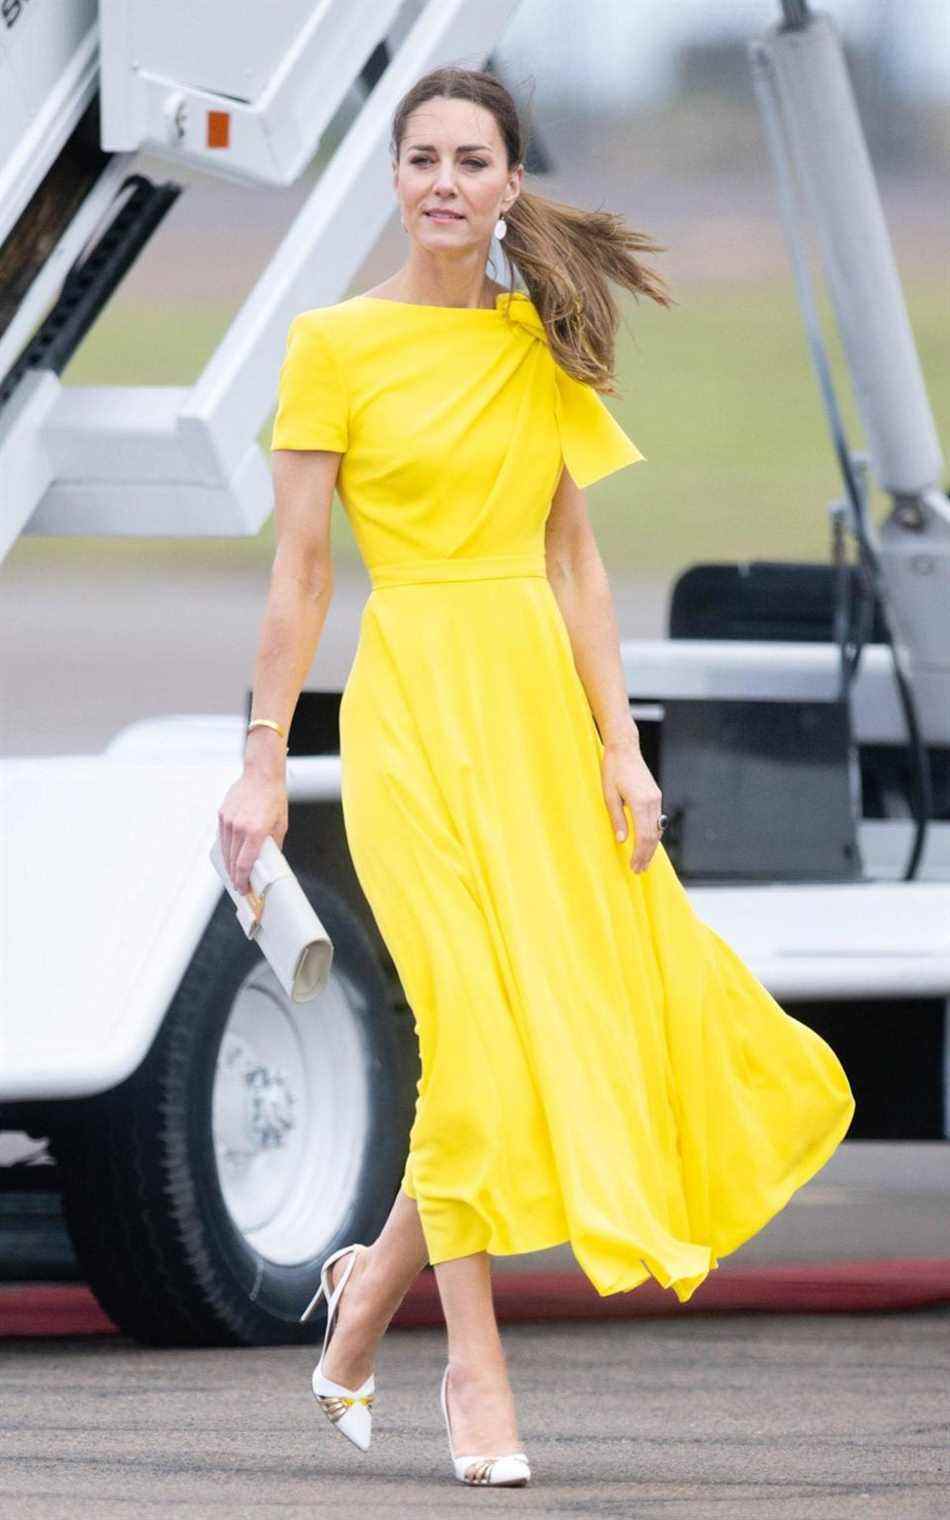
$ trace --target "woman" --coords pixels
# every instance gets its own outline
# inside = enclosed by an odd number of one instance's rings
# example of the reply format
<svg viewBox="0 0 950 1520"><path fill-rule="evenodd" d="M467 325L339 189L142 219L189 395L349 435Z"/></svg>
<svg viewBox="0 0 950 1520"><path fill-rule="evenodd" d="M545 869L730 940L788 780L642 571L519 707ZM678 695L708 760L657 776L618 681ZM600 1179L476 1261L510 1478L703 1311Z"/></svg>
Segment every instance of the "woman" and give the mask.
<svg viewBox="0 0 950 1520"><path fill-rule="evenodd" d="M336 1427L365 1450L370 1438L374 1356L382 1333L421 1267L433 1263L449 1334L441 1398L456 1476L471 1484L523 1484L529 1480L492 1303L489 1257L569 1243L599 1294L629 1291L651 1275L685 1302L722 1257L751 1236L824 1164L848 1129L855 1101L836 1055L813 1031L784 1013L727 944L697 918L661 844L661 793L642 756L627 697L609 588L587 517L584 487L643 456L607 410L618 313L607 280L670 306L662 285L634 256L657 248L610 212L586 212L525 191L523 134L511 95L488 73L445 67L423 77L399 104L391 133L394 185L410 247L404 266L372 291L297 316L291 325L272 440L279 540L258 660L244 770L219 809L222 849L240 891L265 837L282 842L288 825L283 741L331 599L330 504L336 483L373 582L340 710L343 814L354 866L415 1014L422 1072L403 1182L379 1239L342 1248L326 1262L319 1292L328 1298L327 1332L312 1388ZM485 273L494 232L528 287L510 294Z"/></svg>

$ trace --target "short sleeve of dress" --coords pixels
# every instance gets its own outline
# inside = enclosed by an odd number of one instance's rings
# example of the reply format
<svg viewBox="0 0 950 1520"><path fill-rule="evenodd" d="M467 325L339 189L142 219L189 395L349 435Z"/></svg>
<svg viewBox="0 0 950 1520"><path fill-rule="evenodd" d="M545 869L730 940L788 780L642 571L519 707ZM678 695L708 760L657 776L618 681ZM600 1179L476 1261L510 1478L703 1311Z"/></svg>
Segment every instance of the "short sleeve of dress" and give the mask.
<svg viewBox="0 0 950 1520"><path fill-rule="evenodd" d="M626 466L646 459L608 409L599 393L589 385L579 381L557 365L556 407L563 458L572 479L581 488Z"/></svg>
<svg viewBox="0 0 950 1520"><path fill-rule="evenodd" d="M348 399L339 360L316 312L303 312L294 318L289 328L284 359L279 373L278 404L271 436L271 449L325 450L345 452L348 446Z"/></svg>

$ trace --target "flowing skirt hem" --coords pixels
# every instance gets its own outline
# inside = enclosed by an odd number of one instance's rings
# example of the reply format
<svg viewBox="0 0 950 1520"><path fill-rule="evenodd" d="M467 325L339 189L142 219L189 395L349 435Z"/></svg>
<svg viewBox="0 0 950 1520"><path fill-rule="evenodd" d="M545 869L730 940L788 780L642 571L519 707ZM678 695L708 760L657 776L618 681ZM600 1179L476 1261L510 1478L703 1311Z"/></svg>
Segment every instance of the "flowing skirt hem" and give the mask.
<svg viewBox="0 0 950 1520"><path fill-rule="evenodd" d="M687 1250L708 1250L708 1265L701 1271L677 1276L664 1271L658 1260L648 1266L643 1254L634 1247L631 1254L639 1266L606 1284L581 1262L572 1237L562 1226L535 1236L519 1237L516 1231L509 1231L507 1244L501 1247L497 1234L490 1231L485 1243L466 1242L464 1249L430 1255L430 1265L436 1265L484 1250L488 1255L501 1257L525 1254L570 1244L579 1265L599 1296L604 1297L633 1290L652 1277L661 1287L673 1291L681 1303L686 1303L724 1257L734 1252L767 1225L787 1204L793 1195L827 1163L849 1129L855 1109L854 1098L844 1107L835 1124L822 1140L793 1167L765 1205L752 1214L728 1236L718 1242L715 1250L703 1242L682 1242ZM418 1201L403 1177L402 1187L408 1196Z"/></svg>
<svg viewBox="0 0 950 1520"><path fill-rule="evenodd" d="M789 1171L781 1185L774 1192L766 1207L749 1216L743 1224L718 1243L715 1252L710 1247L710 1261L707 1270L691 1277L669 1278L666 1282L656 1273L646 1270L634 1276L617 1279L604 1289L593 1283L601 1297L632 1290L643 1283L648 1276L654 1276L663 1288L672 1288L681 1303L686 1303L722 1258L734 1252L765 1227L788 1203L794 1194L817 1174L832 1156L850 1127L855 1110L855 1102L852 1096L840 1114L835 1124L822 1140Z"/></svg>

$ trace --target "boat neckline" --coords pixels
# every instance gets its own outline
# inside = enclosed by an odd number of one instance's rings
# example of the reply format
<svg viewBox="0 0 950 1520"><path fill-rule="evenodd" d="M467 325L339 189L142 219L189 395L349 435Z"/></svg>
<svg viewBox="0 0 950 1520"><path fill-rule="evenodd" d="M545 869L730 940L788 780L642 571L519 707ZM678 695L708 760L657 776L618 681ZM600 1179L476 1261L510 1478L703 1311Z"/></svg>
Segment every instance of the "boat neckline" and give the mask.
<svg viewBox="0 0 950 1520"><path fill-rule="evenodd" d="M358 293L349 299L356 301L368 301L374 304L383 304L407 310L417 310L431 312L442 312L463 313L475 315L498 315L501 301L511 298L519 297L530 300L526 293L518 290L510 292L508 290L497 293L493 307L455 307L437 304L408 302Z"/></svg>

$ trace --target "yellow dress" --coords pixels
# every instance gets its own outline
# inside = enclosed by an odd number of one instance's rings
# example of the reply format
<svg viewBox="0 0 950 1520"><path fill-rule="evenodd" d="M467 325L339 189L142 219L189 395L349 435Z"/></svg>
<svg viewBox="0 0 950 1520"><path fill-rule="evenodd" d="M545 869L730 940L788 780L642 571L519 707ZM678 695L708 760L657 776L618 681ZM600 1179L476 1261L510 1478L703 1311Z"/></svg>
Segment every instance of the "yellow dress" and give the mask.
<svg viewBox="0 0 950 1520"><path fill-rule="evenodd" d="M555 363L537 309L520 291L483 309L412 305L362 295L301 313L290 326L271 447L341 451L338 490L372 582L340 708L342 809L353 865L401 979L419 1039L421 1070L403 1189L416 1200L432 1263L479 1252L516 1254L567 1243L600 1295L633 1289L651 1275L685 1302L722 1257L756 1233L828 1159L849 1128L855 1102L842 1064L817 1033L785 1013L732 948L696 915L661 843L643 874L629 869L633 838L617 842L600 786L603 749L545 564L545 522L563 463L580 488L643 457L597 394Z"/></svg>

